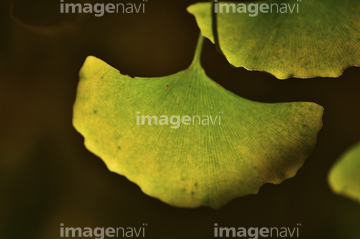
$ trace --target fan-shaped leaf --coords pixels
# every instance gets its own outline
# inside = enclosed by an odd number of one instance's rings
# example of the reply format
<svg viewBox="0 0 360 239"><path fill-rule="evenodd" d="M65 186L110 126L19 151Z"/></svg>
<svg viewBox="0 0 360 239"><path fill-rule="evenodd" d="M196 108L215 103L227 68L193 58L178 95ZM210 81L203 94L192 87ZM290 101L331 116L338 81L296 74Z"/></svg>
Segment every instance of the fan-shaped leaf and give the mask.
<svg viewBox="0 0 360 239"><path fill-rule="evenodd" d="M200 64L192 64L188 69L166 77L148 78L126 76L104 62L92 56L87 58L81 71L74 111L73 125L85 138L85 145L92 152L102 158L110 170L122 175L139 185L145 193L172 205L184 207L194 207L205 205L218 208L235 197L257 193L261 185L268 182L277 183L294 176L315 145L317 134L321 127L323 108L315 103L289 103L267 104L250 101L237 96L226 90L206 76ZM141 116L157 116L158 122L156 126L154 117L151 126L147 119L143 126ZM168 121L161 124L159 120L167 117ZM212 117L207 123L206 116Z"/></svg>
<svg viewBox="0 0 360 239"><path fill-rule="evenodd" d="M337 77L341 75L344 69L350 66L360 66L360 1L346 0L325 0L321 1L309 0L304 1L292 0L273 0L254 3L247 3L245 8L238 8L242 3L227 3L221 2L217 3L218 19L217 27L220 46L228 61L236 67L244 67L249 70L267 71L280 79L285 79L290 77L307 78L319 76L324 77ZM213 41L211 11L211 3L197 3L189 7L188 11L194 15L203 35ZM237 9L245 11L247 13L239 13ZM225 13L228 6L230 13ZM231 13L234 8L237 13ZM221 4L234 4L227 6ZM267 8L261 5L267 4Z"/></svg>

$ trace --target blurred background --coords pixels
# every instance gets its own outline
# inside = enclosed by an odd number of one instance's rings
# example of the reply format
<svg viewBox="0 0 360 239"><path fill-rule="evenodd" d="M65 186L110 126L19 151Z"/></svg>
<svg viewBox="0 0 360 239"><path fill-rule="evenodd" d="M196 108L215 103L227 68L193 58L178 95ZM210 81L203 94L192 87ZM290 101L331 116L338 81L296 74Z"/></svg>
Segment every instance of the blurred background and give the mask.
<svg viewBox="0 0 360 239"><path fill-rule="evenodd" d="M146 238L162 239L213 238L214 222L220 226L251 227L294 227L301 222L300 238L313 239L360 239L360 204L332 193L327 183L327 175L330 168L348 147L360 140L360 68L349 67L340 78L289 79L282 81L265 72L251 72L231 67L223 56L216 52L215 46L206 39L202 57L203 67L209 76L228 90L248 99L266 102L312 101L325 107L324 126L319 135L317 147L294 178L285 181L279 185L265 184L258 194L235 199L219 210L207 208L188 209L172 207L142 193L138 186L128 181L125 177L109 172L102 161L84 148L82 136L72 127L72 108L76 95L79 69L88 55L95 55L129 76L165 76L187 68L192 59L199 32L193 16L187 13L186 7L199 0L147 0L145 14L106 14L102 17L96 17L92 14L59 14L59 0L2 0L0 4L0 178L0 239L60 239L60 223L73 227L140 227L147 222Z"/></svg>

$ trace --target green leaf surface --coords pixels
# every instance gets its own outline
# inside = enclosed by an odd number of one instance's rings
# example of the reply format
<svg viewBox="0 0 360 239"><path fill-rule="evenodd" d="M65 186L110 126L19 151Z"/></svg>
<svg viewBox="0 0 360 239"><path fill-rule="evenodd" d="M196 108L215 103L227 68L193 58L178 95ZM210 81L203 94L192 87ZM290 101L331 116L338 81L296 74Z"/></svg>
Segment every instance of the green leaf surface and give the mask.
<svg viewBox="0 0 360 239"><path fill-rule="evenodd" d="M269 72L281 80L291 77L304 78L318 77L339 77L346 67L353 66L360 66L360 1L348 0L324 0L320 1L310 0L299 1L295 0L272 0L270 1L258 2L258 13L255 17L256 12L254 4L249 8L249 3L246 4L246 13L226 13L225 8L221 14L222 2L218 2L218 34L220 46L224 54L230 63L237 67L243 67L249 70L256 70ZM189 12L194 15L203 35L214 42L212 30L211 3L198 3L188 7ZM269 4L269 13L260 12L260 7L263 2ZM285 3L287 7L287 13L279 13ZM278 14L275 5L271 5L274 12L270 13L271 4L278 4ZM239 3L234 3L237 8ZM289 13L291 8L294 13Z"/></svg>
<svg viewBox="0 0 360 239"><path fill-rule="evenodd" d="M318 132L322 126L323 108L315 103L261 103L250 101L235 95L208 78L196 59L188 69L166 77L145 78L141 77L132 78L121 73L98 58L89 55L82 68L74 110L73 126L84 136L86 147L101 158L110 170L126 177L140 186L145 193L172 205L182 207L196 207L204 205L218 208L234 198L250 194L256 194L264 183L279 183L286 179L294 176L315 145ZM153 120L151 126L146 119L143 125L140 116L158 116L158 124ZM190 125L185 125L182 120L185 115L191 118ZM160 124L161 116L169 118L168 124ZM171 121L171 116L180 116L181 124L176 120ZM207 124L204 116L213 117Z"/></svg>
<svg viewBox="0 0 360 239"><path fill-rule="evenodd" d="M341 156L337 163L333 166L329 174L329 182L330 186L335 193L342 195L355 200L360 203L360 142L359 142L348 150L345 154Z"/></svg>

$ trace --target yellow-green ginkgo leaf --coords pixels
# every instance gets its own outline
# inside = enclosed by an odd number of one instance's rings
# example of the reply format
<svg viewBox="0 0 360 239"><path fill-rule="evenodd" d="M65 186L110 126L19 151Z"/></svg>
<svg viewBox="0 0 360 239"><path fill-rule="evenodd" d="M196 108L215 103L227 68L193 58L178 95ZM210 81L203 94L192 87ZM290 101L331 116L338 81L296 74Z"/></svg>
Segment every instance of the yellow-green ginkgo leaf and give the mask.
<svg viewBox="0 0 360 239"><path fill-rule="evenodd" d="M329 174L329 182L330 186L334 192L350 198L359 202L360 204L360 141L359 143L350 148L343 156L341 156L337 163L333 166Z"/></svg>
<svg viewBox="0 0 360 239"><path fill-rule="evenodd" d="M97 58L90 55L82 66L74 110L73 125L84 136L86 147L102 159L110 170L126 177L140 186L143 192L174 206L185 207L196 207L204 205L218 208L234 198L250 194L255 194L264 183L279 183L288 178L294 176L315 145L318 132L322 126L323 108L315 103L300 102L296 103L260 103L247 100L227 91L208 77L200 65L198 55L188 69L166 77L145 78L141 77L132 78L122 74L114 68Z"/></svg>
<svg viewBox="0 0 360 239"><path fill-rule="evenodd" d="M319 76L324 77L339 77L346 67L353 66L360 66L360 1L352 0L271 0L262 2L248 3L217 2L216 6L218 39L222 51L230 63L237 67L243 67L249 70L256 70L269 72L281 80L291 77L308 78ZM211 13L212 13L211 3L198 3L188 7L188 11L194 15L203 35L214 42Z"/></svg>

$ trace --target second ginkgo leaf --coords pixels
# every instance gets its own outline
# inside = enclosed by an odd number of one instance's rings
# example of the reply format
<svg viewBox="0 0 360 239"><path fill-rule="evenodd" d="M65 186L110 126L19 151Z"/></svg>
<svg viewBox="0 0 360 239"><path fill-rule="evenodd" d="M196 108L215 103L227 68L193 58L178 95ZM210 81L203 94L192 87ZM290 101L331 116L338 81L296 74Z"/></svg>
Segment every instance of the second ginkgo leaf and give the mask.
<svg viewBox="0 0 360 239"><path fill-rule="evenodd" d="M294 0L270 0L266 1L248 3L230 2L216 2L218 40L223 53L231 64L237 67L244 67L249 70L256 70L269 72L280 79L286 79L291 77L310 78L318 76L325 77L339 77L348 66L360 66L360 1L346 0L328 0L324 1L308 0L304 1ZM197 3L188 7L188 11L194 15L203 35L214 42L212 13L211 3Z"/></svg>

